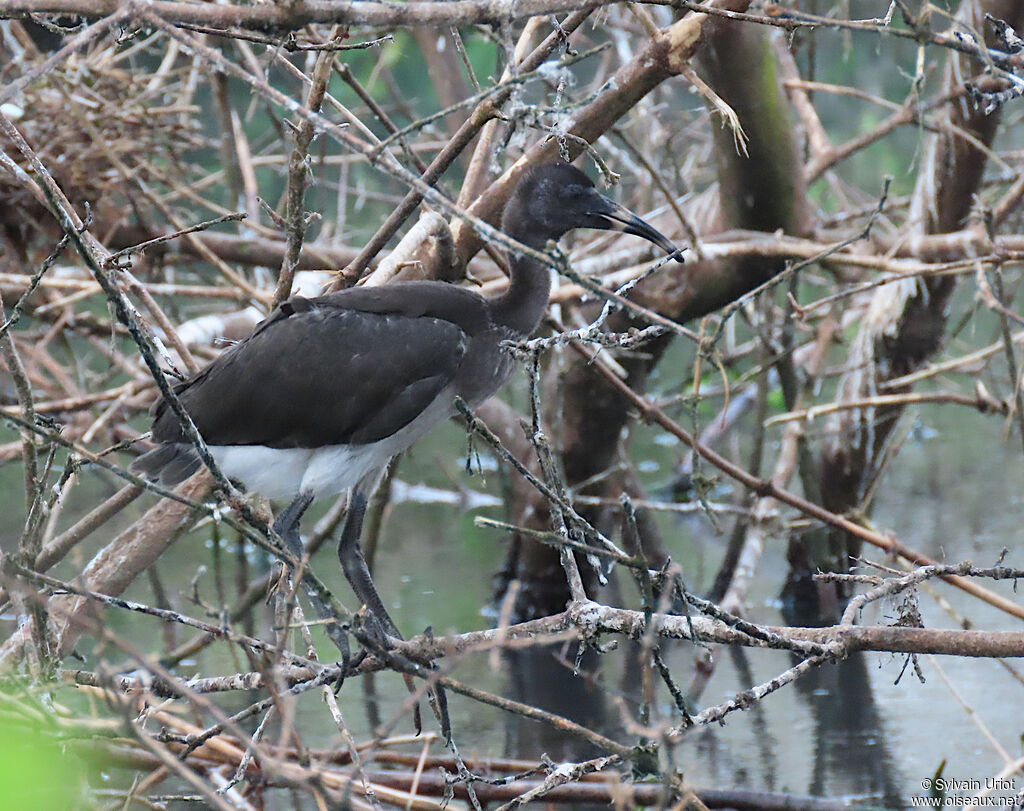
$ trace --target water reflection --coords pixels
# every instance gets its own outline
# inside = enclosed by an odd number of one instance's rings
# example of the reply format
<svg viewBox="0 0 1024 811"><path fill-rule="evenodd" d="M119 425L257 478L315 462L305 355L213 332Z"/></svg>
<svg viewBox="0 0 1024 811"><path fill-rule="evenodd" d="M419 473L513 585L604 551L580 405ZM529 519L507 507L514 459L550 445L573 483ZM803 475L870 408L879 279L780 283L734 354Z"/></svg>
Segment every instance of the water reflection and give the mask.
<svg viewBox="0 0 1024 811"><path fill-rule="evenodd" d="M813 720L813 743L814 761L813 776L807 792L819 795L867 797L883 803L886 808L902 808L905 804L906 793L899 788L908 784L900 773L889 747L885 720L878 711L868 673L866 655L854 654L840 663L817 669L796 682L797 694L808 704Z"/></svg>
<svg viewBox="0 0 1024 811"><path fill-rule="evenodd" d="M763 782L763 788L775 791L778 762L777 755L779 744L771 729L763 705L759 702L752 707L750 713L760 772ZM752 688L756 683L747 652L744 648L733 647L728 649L729 658L745 690Z"/></svg>
<svg viewBox="0 0 1024 811"><path fill-rule="evenodd" d="M509 676L509 692L516 700L566 717L586 727L615 737L618 730L610 730L605 691L598 679L600 663L597 655L589 651L583 656L578 675L567 664L565 656L574 657L575 647L556 644L530 647L526 649L507 652L504 657ZM556 729L550 725L514 716L507 716L506 751L512 757L535 759L544 754L556 762L585 760L605 754L590 743Z"/></svg>
<svg viewBox="0 0 1024 811"><path fill-rule="evenodd" d="M891 752L886 725L873 694L865 655L857 654L844 661L816 669L795 682L795 691L788 689L759 702L741 716L735 715L725 727L706 727L694 732L678 750L678 763L687 779L700 788L744 788L755 791L796 793L827 798L852 798L871 807L903 808L907 782ZM630 740L610 702L610 658L587 653L577 676L567 661L575 650L558 645L533 648L505 655L510 693L517 700L561 715L620 741ZM510 716L506 726L505 755L532 760L545 754L556 762L583 760L603 754L590 744L545 724ZM776 674L781 657L735 648L717 651L720 657L712 684L729 683L731 690L746 690ZM624 665L621 692L633 714L640 703L638 671L635 665ZM673 673L682 681L693 658L690 647L673 655ZM672 706L662 686L659 693L663 711Z"/></svg>

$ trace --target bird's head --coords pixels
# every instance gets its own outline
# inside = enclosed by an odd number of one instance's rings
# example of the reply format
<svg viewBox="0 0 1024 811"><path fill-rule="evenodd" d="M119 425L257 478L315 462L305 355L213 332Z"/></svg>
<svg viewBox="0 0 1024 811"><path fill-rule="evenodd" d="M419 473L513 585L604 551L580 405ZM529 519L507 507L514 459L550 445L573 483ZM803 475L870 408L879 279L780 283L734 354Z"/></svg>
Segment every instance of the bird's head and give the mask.
<svg viewBox="0 0 1024 811"><path fill-rule="evenodd" d="M598 192L592 180L576 167L563 163L552 163L539 166L527 173L514 190L505 209L502 224L503 231L532 245L543 246L549 239L556 240L574 228L587 228L618 231L639 236L653 243L683 263L682 253L670 240L638 216Z"/></svg>

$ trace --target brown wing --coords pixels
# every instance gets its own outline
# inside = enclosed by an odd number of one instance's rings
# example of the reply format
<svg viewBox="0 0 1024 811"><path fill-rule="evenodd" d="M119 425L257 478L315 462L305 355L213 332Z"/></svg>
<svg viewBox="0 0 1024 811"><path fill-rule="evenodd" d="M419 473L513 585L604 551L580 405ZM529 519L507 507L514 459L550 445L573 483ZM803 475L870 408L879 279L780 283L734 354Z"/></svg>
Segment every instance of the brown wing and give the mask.
<svg viewBox="0 0 1024 811"><path fill-rule="evenodd" d="M178 387L178 395L208 444L259 445L278 448L370 443L391 435L410 422L453 380L466 353L467 334L458 324L433 316L359 311L300 299L276 312L250 337L231 348L196 377ZM157 405L152 437L160 443L183 442L181 427L173 413L162 401Z"/></svg>

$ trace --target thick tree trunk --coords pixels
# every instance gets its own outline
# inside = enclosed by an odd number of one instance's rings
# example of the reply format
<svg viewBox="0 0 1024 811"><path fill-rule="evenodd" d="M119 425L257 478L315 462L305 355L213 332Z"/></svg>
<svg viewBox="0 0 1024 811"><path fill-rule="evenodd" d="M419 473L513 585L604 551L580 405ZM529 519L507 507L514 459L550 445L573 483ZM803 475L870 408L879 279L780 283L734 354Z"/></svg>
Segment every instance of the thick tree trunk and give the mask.
<svg viewBox="0 0 1024 811"><path fill-rule="evenodd" d="M807 226L807 209L798 142L785 95L773 66L770 32L758 27L716 19L705 26L703 44L696 57L705 81L736 112L749 138L746 155L738 152L731 129L716 130L715 150L720 183L718 212L707 233L739 228L802 234ZM559 449L568 485L584 482L611 468L631 409L627 400L600 381L590 363L577 359L562 373L562 419ZM726 262L692 261L679 268L657 274L630 294L634 301L681 322L712 312L775 275L783 266L778 260L753 259ZM516 562L517 578L523 583L518 608L522 617L542 616L562 610L569 596L556 551L523 540ZM640 390L670 341L666 338L644 346L644 353L618 358L632 387ZM533 499L517 507L518 520L526 525L546 528L546 511ZM585 491L589 494L617 497L625 488L622 475L603 478ZM649 533L644 545L655 561L662 554L651 536L655 525L645 520L640 525ZM619 313L610 319L608 329L619 332L637 325ZM592 509L584 517L597 522L603 517ZM587 589L595 586L593 573Z"/></svg>
<svg viewBox="0 0 1024 811"><path fill-rule="evenodd" d="M940 276L911 280L881 287L872 295L865 319L852 345L845 368L852 370L840 380L839 402L850 402L884 391L891 394L908 391L909 387L894 388L885 384L916 369L939 349L945 331L947 307L958 277ZM926 135L927 143L911 204L909 227L912 246L914 238L963 229L983 176L987 155L958 132L965 131L986 146L991 144L1001 117L998 111L987 115L973 108L966 99L956 99L937 114L949 125ZM903 408L891 407L883 409L852 409L836 413L824 435L832 439L822 455L823 506L839 514L859 508ZM984 31L986 12L1019 29L1024 22L1024 6L1014 0L991 0L981 3L965 2L959 17L975 31ZM955 89L977 70L977 60L950 50L945 75L946 91ZM839 531L832 531L834 543L851 557L859 554L860 541Z"/></svg>

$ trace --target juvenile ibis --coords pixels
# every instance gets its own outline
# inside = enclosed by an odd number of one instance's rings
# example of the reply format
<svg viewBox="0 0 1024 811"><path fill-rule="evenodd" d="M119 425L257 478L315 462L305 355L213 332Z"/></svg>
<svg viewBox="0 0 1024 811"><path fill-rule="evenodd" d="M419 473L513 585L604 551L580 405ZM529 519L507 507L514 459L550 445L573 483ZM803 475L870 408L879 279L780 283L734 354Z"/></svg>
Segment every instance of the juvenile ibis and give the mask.
<svg viewBox="0 0 1024 811"><path fill-rule="evenodd" d="M459 396L472 407L492 396L510 376L514 363L501 343L526 339L537 327L549 301L549 268L532 258L511 254L509 289L495 298L485 298L465 288L438 281L413 281L374 287L355 287L315 298L293 297L282 304L245 339L231 347L202 371L175 390L226 477L269 498L291 500L275 521L275 529L293 550L301 548L297 527L312 500L349 490L349 504L337 551L348 582L388 634L401 639L373 584L359 544L365 507L389 460L456 413L453 400ZM645 238L681 261L680 253L667 238L631 212L600 194L586 174L568 164L542 165L528 172L515 188L504 211L501 230L519 242L539 250L576 227L620 231ZM153 438L160 446L136 459L132 469L166 485L175 485L197 471L202 463L171 409L161 400L154 408Z"/></svg>

